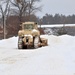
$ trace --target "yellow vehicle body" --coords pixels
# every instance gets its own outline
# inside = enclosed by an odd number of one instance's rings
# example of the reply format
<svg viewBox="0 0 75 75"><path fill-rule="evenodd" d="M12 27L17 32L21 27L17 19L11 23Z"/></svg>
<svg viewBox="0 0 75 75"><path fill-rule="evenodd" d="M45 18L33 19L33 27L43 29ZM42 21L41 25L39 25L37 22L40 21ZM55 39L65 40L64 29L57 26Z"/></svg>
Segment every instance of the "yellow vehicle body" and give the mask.
<svg viewBox="0 0 75 75"><path fill-rule="evenodd" d="M31 47L37 48L42 46L46 46L47 44L47 39L43 38L40 38L40 31L38 30L37 23L33 22L24 22L26 23L22 23L21 28L22 26L22 30L19 30L18 34L19 38L18 43L18 47L19 49Z"/></svg>

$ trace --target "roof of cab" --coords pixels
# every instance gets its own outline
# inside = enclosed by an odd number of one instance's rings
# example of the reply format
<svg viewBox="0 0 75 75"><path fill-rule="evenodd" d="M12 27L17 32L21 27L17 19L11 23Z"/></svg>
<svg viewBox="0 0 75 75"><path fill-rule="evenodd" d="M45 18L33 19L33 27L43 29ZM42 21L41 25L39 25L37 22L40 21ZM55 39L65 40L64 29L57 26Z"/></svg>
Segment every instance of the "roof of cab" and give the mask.
<svg viewBox="0 0 75 75"><path fill-rule="evenodd" d="M22 24L38 24L35 22L25 22Z"/></svg>

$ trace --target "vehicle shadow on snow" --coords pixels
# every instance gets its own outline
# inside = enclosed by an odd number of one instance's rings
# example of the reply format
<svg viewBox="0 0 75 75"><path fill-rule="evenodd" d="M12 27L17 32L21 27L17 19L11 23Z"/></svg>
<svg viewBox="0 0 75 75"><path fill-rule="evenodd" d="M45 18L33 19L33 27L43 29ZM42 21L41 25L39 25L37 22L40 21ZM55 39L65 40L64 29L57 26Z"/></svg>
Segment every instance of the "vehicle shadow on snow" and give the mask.
<svg viewBox="0 0 75 75"><path fill-rule="evenodd" d="M34 47L30 47L21 49L16 48L14 49L21 50L36 50L42 48L42 47L46 47L48 46L43 46L41 47L35 48Z"/></svg>

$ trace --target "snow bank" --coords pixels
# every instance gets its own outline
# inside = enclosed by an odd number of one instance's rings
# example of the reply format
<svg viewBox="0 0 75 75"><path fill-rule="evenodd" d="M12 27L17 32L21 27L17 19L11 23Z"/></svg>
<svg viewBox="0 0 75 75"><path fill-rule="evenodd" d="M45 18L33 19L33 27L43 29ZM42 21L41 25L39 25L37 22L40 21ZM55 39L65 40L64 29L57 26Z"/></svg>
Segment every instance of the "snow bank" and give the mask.
<svg viewBox="0 0 75 75"><path fill-rule="evenodd" d="M18 37L13 37L8 39L2 40L0 42L0 48L17 48Z"/></svg>
<svg viewBox="0 0 75 75"><path fill-rule="evenodd" d="M32 49L22 50L15 49L17 48L17 41L18 37L13 37L9 39L3 40L0 41L0 74L3 75L74 75L75 73L75 36L73 37L74 36L65 35L61 36L47 35L42 35L41 37L47 38L48 40L48 46L36 49Z"/></svg>
<svg viewBox="0 0 75 75"><path fill-rule="evenodd" d="M41 25L41 28L51 27L50 28L54 27L58 27L69 26L70 27L75 26L75 24L51 24L53 25L49 24L51 25ZM40 25L37 26L40 28Z"/></svg>

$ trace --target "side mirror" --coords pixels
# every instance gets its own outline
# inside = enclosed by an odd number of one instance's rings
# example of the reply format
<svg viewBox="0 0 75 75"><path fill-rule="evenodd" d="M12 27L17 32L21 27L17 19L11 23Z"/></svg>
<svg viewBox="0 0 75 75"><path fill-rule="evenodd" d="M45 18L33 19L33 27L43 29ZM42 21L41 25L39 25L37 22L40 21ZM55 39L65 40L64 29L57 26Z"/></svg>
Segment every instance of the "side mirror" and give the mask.
<svg viewBox="0 0 75 75"><path fill-rule="evenodd" d="M23 22L22 23L21 21L20 26L22 26Z"/></svg>
<svg viewBox="0 0 75 75"><path fill-rule="evenodd" d="M35 24L37 25L36 21Z"/></svg>

